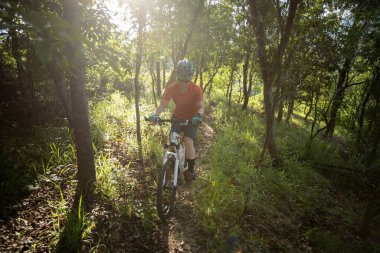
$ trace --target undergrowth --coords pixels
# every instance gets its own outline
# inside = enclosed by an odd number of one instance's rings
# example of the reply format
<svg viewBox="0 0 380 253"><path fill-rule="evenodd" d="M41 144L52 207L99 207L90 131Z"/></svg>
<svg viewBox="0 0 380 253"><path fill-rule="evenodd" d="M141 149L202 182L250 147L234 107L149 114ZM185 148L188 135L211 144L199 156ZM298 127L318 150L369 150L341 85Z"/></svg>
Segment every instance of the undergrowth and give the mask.
<svg viewBox="0 0 380 253"><path fill-rule="evenodd" d="M355 195L348 192L343 193L337 190L336 181L320 172L314 164L328 164L336 166L345 165L349 162L340 158L334 144L318 138L309 142L309 129L282 124L277 127L277 141L284 159L284 165L278 169L272 168L268 157L263 163L258 163L263 141L264 123L262 116L233 107L229 110L223 102L218 102L214 112L214 116L218 134L210 151L210 168L207 180L198 182L195 192L195 202L197 215L204 229L215 235L214 250L219 252L230 244L232 235L235 246L244 252L271 251L276 249L287 252L302 252L315 247L327 252L332 252L344 243L345 252L354 252L360 244L355 234L355 228L360 223L363 205Z"/></svg>

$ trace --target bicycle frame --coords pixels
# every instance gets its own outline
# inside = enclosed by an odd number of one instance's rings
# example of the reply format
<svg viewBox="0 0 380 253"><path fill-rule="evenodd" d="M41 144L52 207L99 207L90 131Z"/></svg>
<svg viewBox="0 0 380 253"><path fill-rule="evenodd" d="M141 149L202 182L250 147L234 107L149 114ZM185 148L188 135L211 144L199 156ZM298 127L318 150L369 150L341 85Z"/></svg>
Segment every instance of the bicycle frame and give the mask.
<svg viewBox="0 0 380 253"><path fill-rule="evenodd" d="M175 159L175 163L173 180L173 184L176 188L177 187L178 177L180 169L182 173L184 172L185 152L185 147L183 141L183 137L182 135L175 132L171 132L170 135L170 144L165 144L164 147L164 153L163 164L165 164L166 160L172 157L176 158ZM169 150L170 147L174 147L174 152Z"/></svg>

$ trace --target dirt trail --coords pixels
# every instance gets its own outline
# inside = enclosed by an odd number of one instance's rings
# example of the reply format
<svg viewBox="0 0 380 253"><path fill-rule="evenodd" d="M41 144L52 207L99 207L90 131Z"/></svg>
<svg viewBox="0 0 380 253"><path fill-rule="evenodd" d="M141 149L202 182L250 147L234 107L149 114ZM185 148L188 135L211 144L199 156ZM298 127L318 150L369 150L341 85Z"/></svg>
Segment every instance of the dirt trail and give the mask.
<svg viewBox="0 0 380 253"><path fill-rule="evenodd" d="M191 183L180 185L177 192L176 207L169 223L164 229L163 240L167 240L168 252L208 252L208 241L209 236L201 229L201 225L197 223L194 212L193 193L193 183ZM204 177L208 168L207 159L210 147L215 133L213 128L211 125L212 120L210 115L204 116L204 121L200 128L196 143L197 157L197 163L196 167L197 173L197 181Z"/></svg>

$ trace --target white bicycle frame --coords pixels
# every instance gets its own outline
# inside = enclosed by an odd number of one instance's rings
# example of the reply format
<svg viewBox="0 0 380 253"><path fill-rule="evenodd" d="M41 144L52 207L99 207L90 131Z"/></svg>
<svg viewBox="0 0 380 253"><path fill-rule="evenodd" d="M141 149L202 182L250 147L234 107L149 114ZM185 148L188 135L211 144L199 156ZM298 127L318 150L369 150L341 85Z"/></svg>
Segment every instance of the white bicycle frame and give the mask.
<svg viewBox="0 0 380 253"><path fill-rule="evenodd" d="M164 155L163 164L171 157L175 157L175 163L173 179L173 186L177 188L178 177L179 173L178 173L180 170L183 176L184 171L185 153L185 147L182 140L183 136L180 134L175 132L171 132L170 137L170 145L165 145L164 150ZM169 150L169 146L175 147L175 152ZM163 182L163 185L165 185L165 182Z"/></svg>

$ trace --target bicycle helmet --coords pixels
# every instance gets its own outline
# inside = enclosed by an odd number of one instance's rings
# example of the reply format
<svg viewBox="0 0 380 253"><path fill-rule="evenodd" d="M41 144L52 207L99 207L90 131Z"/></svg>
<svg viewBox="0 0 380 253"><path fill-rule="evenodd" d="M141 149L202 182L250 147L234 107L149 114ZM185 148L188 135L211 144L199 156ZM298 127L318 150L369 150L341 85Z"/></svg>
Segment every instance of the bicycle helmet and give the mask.
<svg viewBox="0 0 380 253"><path fill-rule="evenodd" d="M194 67L192 63L189 60L185 59L179 61L176 67L176 72L177 80L180 81L191 81L194 73Z"/></svg>

